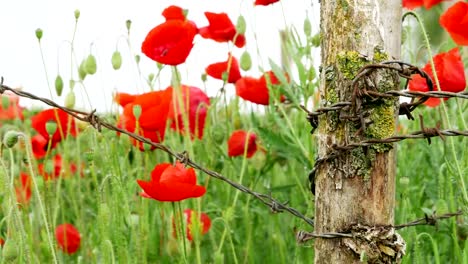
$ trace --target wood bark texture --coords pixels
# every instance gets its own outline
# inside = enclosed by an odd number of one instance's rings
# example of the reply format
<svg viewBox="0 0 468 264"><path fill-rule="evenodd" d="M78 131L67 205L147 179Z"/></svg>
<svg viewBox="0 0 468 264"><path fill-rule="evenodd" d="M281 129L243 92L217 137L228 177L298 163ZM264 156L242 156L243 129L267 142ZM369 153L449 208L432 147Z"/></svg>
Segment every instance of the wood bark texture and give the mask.
<svg viewBox="0 0 468 264"><path fill-rule="evenodd" d="M351 83L359 69L364 65L388 60L399 59L401 43L401 0L321 0L321 82L320 86L321 106L327 106L340 101L350 101L352 97ZM315 176L315 233L340 232L348 232L353 225L358 224L369 226L389 225L393 224L395 200L395 146L384 144L363 149L356 149L320 165ZM366 122L365 131L358 131L361 127L360 123L343 117L353 115L352 111L345 110L340 113L331 112L320 117L318 131L318 156L323 157L329 154L334 144L341 145L353 142L358 142L366 138L385 138L393 135L396 127L398 102L396 98L364 103L362 114ZM354 249L343 239L315 239L315 263L360 263L360 257L366 257L370 263L387 262L358 247ZM397 90L399 85L397 73L385 70L378 70L366 80L359 83L359 87L366 88L370 81L374 89L381 91L393 89Z"/></svg>

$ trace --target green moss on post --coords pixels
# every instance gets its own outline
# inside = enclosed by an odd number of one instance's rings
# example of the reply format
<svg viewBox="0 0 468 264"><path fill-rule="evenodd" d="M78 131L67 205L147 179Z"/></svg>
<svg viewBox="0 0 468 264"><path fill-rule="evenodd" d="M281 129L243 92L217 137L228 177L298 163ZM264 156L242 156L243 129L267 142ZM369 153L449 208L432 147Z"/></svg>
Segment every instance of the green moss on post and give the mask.
<svg viewBox="0 0 468 264"><path fill-rule="evenodd" d="M354 79L354 78L360 69L369 62L365 57L361 56L358 52L354 51L348 51L344 52L341 52L337 55L337 59L339 71L343 74L346 79L350 80Z"/></svg>

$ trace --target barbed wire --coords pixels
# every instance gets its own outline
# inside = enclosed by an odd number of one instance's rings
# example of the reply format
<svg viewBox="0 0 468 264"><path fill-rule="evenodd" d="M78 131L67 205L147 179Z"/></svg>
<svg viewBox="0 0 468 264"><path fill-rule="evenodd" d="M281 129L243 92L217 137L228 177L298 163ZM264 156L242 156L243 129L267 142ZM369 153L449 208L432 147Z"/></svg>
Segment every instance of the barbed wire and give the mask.
<svg viewBox="0 0 468 264"><path fill-rule="evenodd" d="M362 67L357 73L351 84L353 91L350 101L337 102L329 106L320 107L313 111L307 110L304 106L300 106L307 114L307 119L312 127L311 133L314 133L319 124L319 116L331 112L338 112L339 120L347 120L359 122L360 126L357 133L365 131L367 122L366 124L362 108L365 103L363 99L370 98L370 102L374 102L378 99L385 99L403 96L411 98L411 102L402 102L399 106L399 115L406 115L409 120L414 120L412 113L416 108L430 98L455 98L468 99L468 92L457 93L441 91L434 91L434 86L431 78L425 71L411 64L400 61L386 61L378 64L369 64ZM358 142L353 142L342 145L332 145L329 153L322 157L317 158L311 171L308 178L311 184L311 192L315 195L315 174L319 166L346 153L351 150L361 147L363 148L378 144L388 144L401 141L407 139L426 139L430 145L432 137L439 137L444 140L445 136L468 136L468 131L450 130L440 130L440 124L433 128L425 128L422 117L420 117L421 130L407 135L401 135L380 139L365 139ZM392 90L384 92L377 91L376 85L366 85L366 89L360 88L358 84L361 79L369 75L373 72L380 69L384 69L397 71L398 75L406 79L405 89L407 88L412 75L416 74L424 78L428 87L428 92L401 90ZM342 115L341 113L346 110L355 113L351 115Z"/></svg>
<svg viewBox="0 0 468 264"><path fill-rule="evenodd" d="M294 208L287 206L287 202L280 202L270 195L268 195L256 192L243 185L233 181L217 172L205 168L192 160L185 151L180 153L178 153L167 146L166 145L154 142L137 134L133 133L104 121L96 114L96 109L91 112L86 112L65 107L60 105L49 99L40 97L28 92L20 91L9 87L3 84L3 77L1 77L0 84L0 94L2 94L6 91L9 91L19 96L43 102L48 105L64 111L78 120L88 123L100 132L102 131L102 127L124 134L140 142L148 144L157 149L162 150L186 165L203 172L212 177L225 182L240 191L251 195L258 200L269 207L273 213L287 212L301 219L311 226L315 226L313 219L307 217Z"/></svg>
<svg viewBox="0 0 468 264"><path fill-rule="evenodd" d="M461 209L460 211L438 215L426 215L422 218L417 219L413 221L408 222L404 224L394 225L389 225L379 226L379 227L387 230L392 228L398 230L407 227L422 225L428 225L435 226L438 222L440 220L446 219L462 215ZM330 239L343 238L352 238L356 236L356 233L352 232L328 232L319 234L317 233L304 231L296 231L296 241L299 243L304 243L308 241L312 240L316 238ZM353 230L352 226L346 229Z"/></svg>

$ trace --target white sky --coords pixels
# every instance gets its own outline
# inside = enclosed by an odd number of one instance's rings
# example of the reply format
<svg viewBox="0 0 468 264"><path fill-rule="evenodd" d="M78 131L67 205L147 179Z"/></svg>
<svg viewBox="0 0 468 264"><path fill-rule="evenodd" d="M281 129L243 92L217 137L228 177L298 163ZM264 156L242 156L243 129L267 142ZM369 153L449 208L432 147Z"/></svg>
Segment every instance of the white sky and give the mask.
<svg viewBox="0 0 468 264"><path fill-rule="evenodd" d="M100 111L108 111L112 109L112 93L117 90L132 93L150 91L143 78L139 78L136 66L125 39L126 33L125 22L128 18L133 21L130 37L132 52L141 55L141 65L142 76L146 78L148 74L157 72L156 64L140 53L141 43L152 28L164 21L161 12L167 6L175 4L189 10L188 18L201 27L208 24L203 12L227 12L235 25L240 12L247 20L247 49L252 56L254 67L250 72L242 74L258 77L257 65L269 70L268 57L280 64L280 44L278 31L288 25L295 25L300 33L307 13L312 23L312 32L318 32L319 8L316 0L282 0L278 3L266 7L253 5L254 0L178 0L145 0L126 1L120 0L68 0L20 0L10 1L2 0L0 4L0 76L4 76L6 85L17 87L44 97L50 97L49 90L39 47L35 34L36 28L41 28L44 32L41 43L44 54L47 76L56 101L62 104L64 95L69 91L69 82L72 71L70 45L66 42L71 40L75 23L74 10L79 9L81 14L75 39L75 52L78 63L89 54L90 48L98 61L96 74L85 78L84 87L76 84L77 107L89 110L96 108ZM202 87L201 75L205 67L211 63L226 60L229 49L227 44L206 40L197 36L194 47L186 63L179 68L182 74L182 83ZM110 62L112 54L116 49L116 44L123 57L122 69L114 71ZM54 81L58 71L62 75L65 84L62 98L58 99L55 94ZM223 82L208 78L207 87L209 96L215 95ZM162 72L160 89L166 88L170 82L170 67ZM240 56L244 49L233 48L233 53L236 57ZM73 79L79 79L74 65L73 70ZM234 94L234 87L226 87L230 93ZM36 101L33 105L46 107ZM90 100L86 100L85 91L89 94ZM258 43L260 58L256 55ZM30 105L24 99L22 105ZM253 33L257 34L257 40L254 39Z"/></svg>

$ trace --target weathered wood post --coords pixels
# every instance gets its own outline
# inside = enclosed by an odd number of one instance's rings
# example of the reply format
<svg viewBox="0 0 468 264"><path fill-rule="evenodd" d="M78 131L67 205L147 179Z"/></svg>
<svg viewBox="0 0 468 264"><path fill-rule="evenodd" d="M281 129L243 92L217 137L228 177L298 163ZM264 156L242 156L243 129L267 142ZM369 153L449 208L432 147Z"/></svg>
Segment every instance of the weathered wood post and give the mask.
<svg viewBox="0 0 468 264"><path fill-rule="evenodd" d="M328 106L338 102L350 102L353 95L351 83L362 66L387 60L400 58L401 36L401 0L321 0L321 82L320 86L321 98L321 106ZM351 151L343 152L337 157L329 160L318 166L315 178L315 224L315 233L344 232L355 224L361 224L369 227L393 224L395 200L395 150L393 144L382 144L364 148L357 148ZM394 135L398 110L398 99L365 100L357 114L350 106L338 112L330 112L320 116L318 130L318 154L320 158L330 155L334 144L343 145L369 138L385 138ZM393 262L385 253L380 260L375 248L361 245L357 240L341 239L316 239L315 244L315 263L357 263L361 257L367 258L370 263L382 263ZM378 91L397 90L399 85L398 73L387 70L378 70L358 83L360 89L371 87ZM376 243L378 249L391 255L392 251Z"/></svg>

